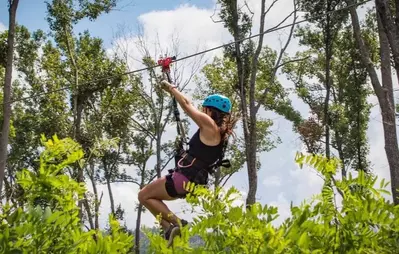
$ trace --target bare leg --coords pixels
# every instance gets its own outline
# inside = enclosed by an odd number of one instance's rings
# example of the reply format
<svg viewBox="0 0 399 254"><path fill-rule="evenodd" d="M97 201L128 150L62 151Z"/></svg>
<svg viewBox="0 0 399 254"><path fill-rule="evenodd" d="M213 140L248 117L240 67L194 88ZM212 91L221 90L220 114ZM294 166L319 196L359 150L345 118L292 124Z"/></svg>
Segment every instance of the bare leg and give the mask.
<svg viewBox="0 0 399 254"><path fill-rule="evenodd" d="M162 227L164 230L165 232L168 228L169 230L170 225L171 225L167 220L163 219L163 216L160 223ZM159 215L160 213L152 209L152 207L147 207L146 204L143 204L154 216L155 217Z"/></svg>
<svg viewBox="0 0 399 254"><path fill-rule="evenodd" d="M167 178L163 177L158 179L146 186L139 192L138 197L139 201L155 216L161 215L164 222L161 222L162 227L169 227L170 223L177 225L177 223L180 219L170 211L166 205L161 200L174 200L175 198L170 197L166 191L165 186L166 179Z"/></svg>
<svg viewBox="0 0 399 254"><path fill-rule="evenodd" d="M170 211L168 207L160 200L154 199L147 199L144 205L148 208L146 209L157 211L156 215L153 216L156 216L160 214L161 214L163 220L167 220L166 221L175 225L178 225L178 222L180 219Z"/></svg>

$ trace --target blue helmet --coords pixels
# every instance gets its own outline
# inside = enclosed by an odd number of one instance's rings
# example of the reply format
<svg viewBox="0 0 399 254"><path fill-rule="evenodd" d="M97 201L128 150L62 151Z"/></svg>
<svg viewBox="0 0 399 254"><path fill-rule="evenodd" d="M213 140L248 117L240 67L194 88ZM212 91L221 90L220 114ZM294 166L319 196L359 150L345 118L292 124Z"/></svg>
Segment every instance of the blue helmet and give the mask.
<svg viewBox="0 0 399 254"><path fill-rule="evenodd" d="M202 105L202 106L207 107L212 107L216 108L221 111L226 113L230 113L231 107L231 103L229 99L229 98L219 94L215 94L208 96L204 101Z"/></svg>

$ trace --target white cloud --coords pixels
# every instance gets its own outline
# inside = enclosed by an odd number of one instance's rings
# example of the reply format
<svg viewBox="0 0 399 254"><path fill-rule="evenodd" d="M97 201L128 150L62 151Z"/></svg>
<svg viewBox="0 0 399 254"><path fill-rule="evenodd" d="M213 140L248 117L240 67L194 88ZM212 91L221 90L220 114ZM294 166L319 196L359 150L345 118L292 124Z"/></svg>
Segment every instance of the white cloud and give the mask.
<svg viewBox="0 0 399 254"><path fill-rule="evenodd" d="M275 175L274 176L266 177L263 181L263 183L266 187L281 186L282 181L280 177Z"/></svg>
<svg viewBox="0 0 399 254"><path fill-rule="evenodd" d="M0 22L0 32L2 32L6 30L7 29L5 25L4 24Z"/></svg>
<svg viewBox="0 0 399 254"><path fill-rule="evenodd" d="M278 208L278 211L279 217L274 221L273 222L274 225L279 225L287 218L291 215L290 208L290 201L288 201L283 192L282 192L278 194L277 199L269 203L270 206L274 206Z"/></svg>

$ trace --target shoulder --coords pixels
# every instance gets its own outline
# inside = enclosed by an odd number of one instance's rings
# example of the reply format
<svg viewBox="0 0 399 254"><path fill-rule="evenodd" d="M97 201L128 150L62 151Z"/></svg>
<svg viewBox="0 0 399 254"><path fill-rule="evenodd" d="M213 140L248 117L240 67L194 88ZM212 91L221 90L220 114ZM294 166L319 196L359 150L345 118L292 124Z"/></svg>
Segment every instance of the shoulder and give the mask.
<svg viewBox="0 0 399 254"><path fill-rule="evenodd" d="M218 127L215 122L211 119L213 123L213 124L199 128L199 137L202 143L206 144L204 145L213 146L218 145L221 141L221 135Z"/></svg>

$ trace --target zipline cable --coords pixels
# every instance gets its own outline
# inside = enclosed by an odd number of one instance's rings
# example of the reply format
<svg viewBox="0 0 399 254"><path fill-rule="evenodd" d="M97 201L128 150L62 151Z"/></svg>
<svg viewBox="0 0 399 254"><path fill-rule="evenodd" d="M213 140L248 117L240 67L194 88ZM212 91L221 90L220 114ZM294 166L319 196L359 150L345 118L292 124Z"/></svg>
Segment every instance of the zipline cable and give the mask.
<svg viewBox="0 0 399 254"><path fill-rule="evenodd" d="M174 60L173 63L184 60L216 50L233 44L254 38L259 36L277 31L286 28L306 22L329 15L336 12L346 10L355 7L359 6L372 1L373 0L367 0L356 3L334 10L321 14L311 18L305 19L282 26L279 26L268 29L265 31L242 39L224 44L193 54ZM159 64L152 66L134 70L116 75L110 76L105 77L82 83L81 85L86 85L91 83L95 83L101 81L114 79L122 76L136 73L156 68L162 66ZM34 95L24 97L6 102L1 103L4 104L11 104L20 101L22 101L41 96L61 91L66 90L72 87L72 85L68 85L58 89L50 90L46 92L38 93ZM399 90L397 89L393 91Z"/></svg>

